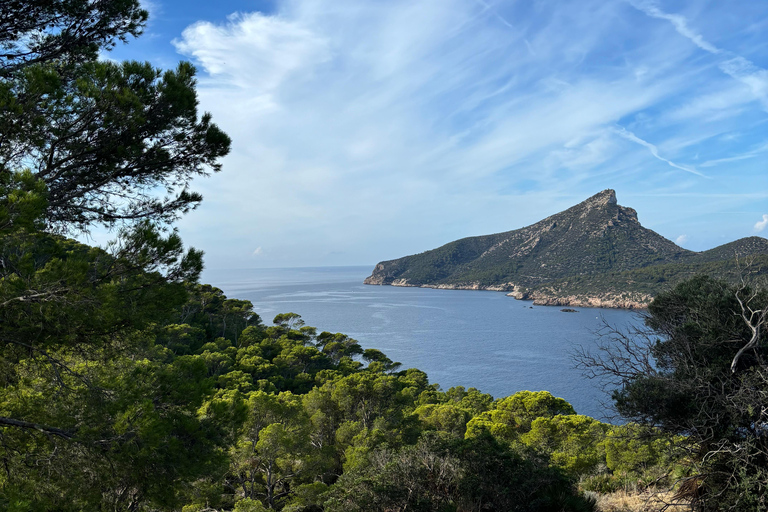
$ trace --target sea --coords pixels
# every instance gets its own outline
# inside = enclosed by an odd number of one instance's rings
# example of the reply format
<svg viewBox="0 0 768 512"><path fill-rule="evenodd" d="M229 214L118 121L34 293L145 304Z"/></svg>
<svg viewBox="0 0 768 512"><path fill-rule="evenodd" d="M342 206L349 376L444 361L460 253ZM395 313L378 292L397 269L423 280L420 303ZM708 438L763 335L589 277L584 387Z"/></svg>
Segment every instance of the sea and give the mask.
<svg viewBox="0 0 768 512"><path fill-rule="evenodd" d="M635 311L575 307L576 313L561 311L561 307L535 306L529 301L515 300L501 292L364 285L363 281L374 268L369 266L219 270L205 270L202 281L221 288L229 298L249 299L267 326L278 313L297 313L307 325L322 331L343 333L357 340L363 348L377 348L406 368L417 368L427 373L431 383L438 383L443 391L455 386L474 387L499 399L522 390L546 390L572 404L578 413L609 421L614 417L609 407L611 397L598 383L585 377L575 366L573 353L581 348L595 348L599 341L598 330L607 323L621 328L642 322Z"/></svg>

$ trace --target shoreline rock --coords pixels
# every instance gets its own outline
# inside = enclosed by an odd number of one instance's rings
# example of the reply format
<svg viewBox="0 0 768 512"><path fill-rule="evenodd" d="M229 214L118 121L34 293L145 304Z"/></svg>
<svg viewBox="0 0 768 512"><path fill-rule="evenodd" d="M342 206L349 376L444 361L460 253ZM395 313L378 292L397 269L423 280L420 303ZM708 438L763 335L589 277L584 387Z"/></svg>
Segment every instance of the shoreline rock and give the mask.
<svg viewBox="0 0 768 512"><path fill-rule="evenodd" d="M621 309L636 310L634 309L647 309L647 308L653 297L647 294L631 293L627 292L615 293L604 293L593 295L571 295L563 296L545 293L540 291L534 291L527 294L527 299L532 299L534 305L549 306L560 306ZM516 297L510 294L506 295Z"/></svg>
<svg viewBox="0 0 768 512"><path fill-rule="evenodd" d="M478 283L450 284L410 284L406 278L394 279L389 283L385 283L383 279L377 279L371 276L364 280L364 284L371 285L406 287L414 287L449 290L472 290L506 292L506 296L519 300L532 300L534 305L540 306L579 307L601 308L634 310L639 309L646 309L652 299L651 295L622 292L617 294L607 293L592 296L586 295L576 295L560 296L534 290L530 291L512 283L506 283L499 285L483 286Z"/></svg>

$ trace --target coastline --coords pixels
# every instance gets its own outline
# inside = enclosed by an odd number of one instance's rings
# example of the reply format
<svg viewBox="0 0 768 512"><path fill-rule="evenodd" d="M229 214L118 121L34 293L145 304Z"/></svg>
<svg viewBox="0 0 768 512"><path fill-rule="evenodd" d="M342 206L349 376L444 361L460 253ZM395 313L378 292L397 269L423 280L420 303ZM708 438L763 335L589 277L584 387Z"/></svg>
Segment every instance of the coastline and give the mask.
<svg viewBox="0 0 768 512"><path fill-rule="evenodd" d="M382 279L369 276L362 283L368 285L427 288L453 290L470 290L507 292L506 295L517 300L532 300L534 305L543 306L562 306L602 308L634 310L647 308L653 297L647 294L628 292L608 292L590 295L582 294L561 295L550 293L540 290L525 290L511 282L500 285L483 286L478 283L458 284L413 284L402 278L393 280L389 283L385 283Z"/></svg>

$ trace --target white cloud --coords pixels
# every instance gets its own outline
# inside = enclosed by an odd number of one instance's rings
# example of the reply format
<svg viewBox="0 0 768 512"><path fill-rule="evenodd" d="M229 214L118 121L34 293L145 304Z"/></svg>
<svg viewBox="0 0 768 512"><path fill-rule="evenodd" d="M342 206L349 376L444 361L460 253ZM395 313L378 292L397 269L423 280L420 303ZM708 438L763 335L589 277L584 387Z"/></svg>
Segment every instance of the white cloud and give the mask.
<svg viewBox="0 0 768 512"><path fill-rule="evenodd" d="M120 62L118 59L112 58L109 52L102 50L100 50L98 54L98 60L104 62L110 62L116 64Z"/></svg>
<svg viewBox="0 0 768 512"><path fill-rule="evenodd" d="M258 256L262 255L263 252L262 247L258 247L253 251L252 255L254 256Z"/></svg>
<svg viewBox="0 0 768 512"><path fill-rule="evenodd" d="M633 193L689 190L707 186L700 170L686 164L708 139L738 124L743 130L740 108L753 99L753 89L724 75L716 65L734 57L714 52L684 18L666 19L698 46L693 46L664 25L623 3L587 0L542 9L530 2L492 4L475 0L393 0L387 3L358 0L277 0L274 14L240 13L219 24L202 21L187 28L175 43L179 52L195 61L202 71L199 89L201 105L233 139L233 152L224 160L224 172L196 185L206 198L198 212L181 222L185 237L204 248L214 265L248 253L250 239L270 248L258 259L265 265L311 264L317 254L346 254L339 264L369 262L430 248L458 237L516 228L563 209L608 186ZM728 152L702 152L702 160L711 162L745 153L723 141ZM719 129L702 128L703 118L728 113ZM716 56L702 65L700 47ZM649 154L667 165L648 166ZM635 135L653 132L653 144ZM725 188L739 186L740 180L729 178Z"/></svg>
<svg viewBox="0 0 768 512"><path fill-rule="evenodd" d="M764 214L761 221L756 222L754 226L754 230L757 232L762 232L768 225L768 214Z"/></svg>
<svg viewBox="0 0 768 512"><path fill-rule="evenodd" d="M298 22L254 12L245 14L237 13L229 16L227 24L221 25L201 21L185 29L181 38L173 42L179 52L196 59L216 81L217 85L227 84L249 90L256 95L273 93L295 73L307 74L314 65L327 59L329 50L326 40Z"/></svg>
<svg viewBox="0 0 768 512"><path fill-rule="evenodd" d="M689 236L684 234L679 236L678 236L675 241L676 245L682 246L688 242L689 240Z"/></svg>

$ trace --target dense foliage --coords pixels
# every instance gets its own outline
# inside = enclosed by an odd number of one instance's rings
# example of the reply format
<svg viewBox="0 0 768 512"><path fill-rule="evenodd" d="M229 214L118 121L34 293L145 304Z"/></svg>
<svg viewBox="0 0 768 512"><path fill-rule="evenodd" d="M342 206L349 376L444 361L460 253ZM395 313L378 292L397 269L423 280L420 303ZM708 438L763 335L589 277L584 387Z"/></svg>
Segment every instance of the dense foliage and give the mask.
<svg viewBox="0 0 768 512"><path fill-rule="evenodd" d="M197 120L194 69L183 64L178 71L162 74L145 64L96 62L99 51L140 32L147 15L136 0L14 0L0 4L0 134L0 398L0 508L15 510L136 510L151 502L167 508L178 504L178 487L227 464L222 448L234 438L235 421L212 410L206 417L199 413L214 389L203 359L171 356L156 340L165 326L187 302L186 282L196 280L202 268L201 252L186 248L167 223L200 199L184 188L191 177L219 168L216 159L227 152L229 141L205 116ZM117 228L117 240L105 249L89 247L55 233L87 231L95 222ZM170 197L157 197L158 188L169 190Z"/></svg>
<svg viewBox="0 0 768 512"><path fill-rule="evenodd" d="M138 0L4 0L0 6L0 73L4 75L35 63L55 63L63 65L96 59L99 50L111 48L118 40L125 41L128 37L140 34L147 17L147 12L141 8Z"/></svg>
<svg viewBox="0 0 768 512"><path fill-rule="evenodd" d="M148 219L155 223L171 221L198 204L202 197L188 189L191 178L219 170L218 159L229 151L230 139L212 123L209 113L198 117L194 67L182 62L175 71L160 71L147 63L125 62L120 64L93 60L98 49L138 31L146 15L135 0L106 1L64 0L56 1L20 0L1 4L0 19L8 21L11 30L25 26L25 31L2 33L7 52L0 62L5 65L0 81L0 171L8 183L10 174L25 169L44 185L45 213L42 219L48 227L63 232L84 231L97 222L111 227L125 220ZM23 22L26 15L39 16L27 25Z"/></svg>
<svg viewBox="0 0 768 512"><path fill-rule="evenodd" d="M671 290L675 286L698 275L716 276L732 284L738 284L744 277L753 284L768 276L768 254L750 253L749 248L742 245L726 244L732 246L733 252L721 251L719 247L673 263L659 264L621 272L609 272L592 275L580 275L550 282L539 289L545 293L561 297L575 295L587 296L604 293L653 296ZM742 275L741 269L748 260L755 272L748 275ZM733 257L739 254L753 254L749 257Z"/></svg>
<svg viewBox="0 0 768 512"><path fill-rule="evenodd" d="M768 469L766 428L768 417L765 405L768 398L766 327L768 323L768 290L754 289L745 284L735 285L703 276L698 276L657 297L649 307L646 323L647 329L629 333L614 332L600 354L583 356L582 361L594 374L609 379L619 386L613 395L618 412L623 416L677 437L674 445L684 453L685 478L680 481L676 497L689 501L695 510L762 510L767 507Z"/></svg>
<svg viewBox="0 0 768 512"><path fill-rule="evenodd" d="M402 510L592 510L592 502L578 495L574 487L577 477L598 474L621 476L620 463L606 466L612 427L574 413L571 405L545 392L523 392L499 401L474 389L453 388L443 393L420 370L401 370L379 350L364 351L354 339L305 326L297 314L277 315L273 326L264 326L247 301L229 299L210 285L186 285L187 301L168 312L164 323L123 331L125 345L102 342L93 347L84 340L45 353L60 360L67 373L58 376L32 353L20 356L13 366L15 380L3 390L2 410L35 425L21 429L5 424L3 459L10 471L4 474L0 496L15 510L183 509L187 511L216 510ZM661 454L649 460L658 466Z"/></svg>
<svg viewBox="0 0 768 512"><path fill-rule="evenodd" d="M272 326L264 326L248 301L228 299L214 286L186 284L187 301L164 313L166 321L140 325L122 332L123 344L99 342L95 347L84 339L45 354L62 359L61 366L46 368L46 361L30 353L20 356L13 366L16 379L3 390L2 410L35 426L4 428L4 463L10 469L0 480L5 505L16 510L234 510L506 510L577 511L594 509L592 502L576 493L575 481L602 476L602 487L616 488L647 474L650 467L659 475L668 459L668 448L643 441L631 427L616 428L576 414L568 403L545 392L522 392L498 401L475 389L452 388L444 393L417 369L403 370L378 350L363 350L356 341L342 334L315 331L293 313L277 315ZM56 379L55 368L67 369ZM627 451L621 443L636 443Z"/></svg>

